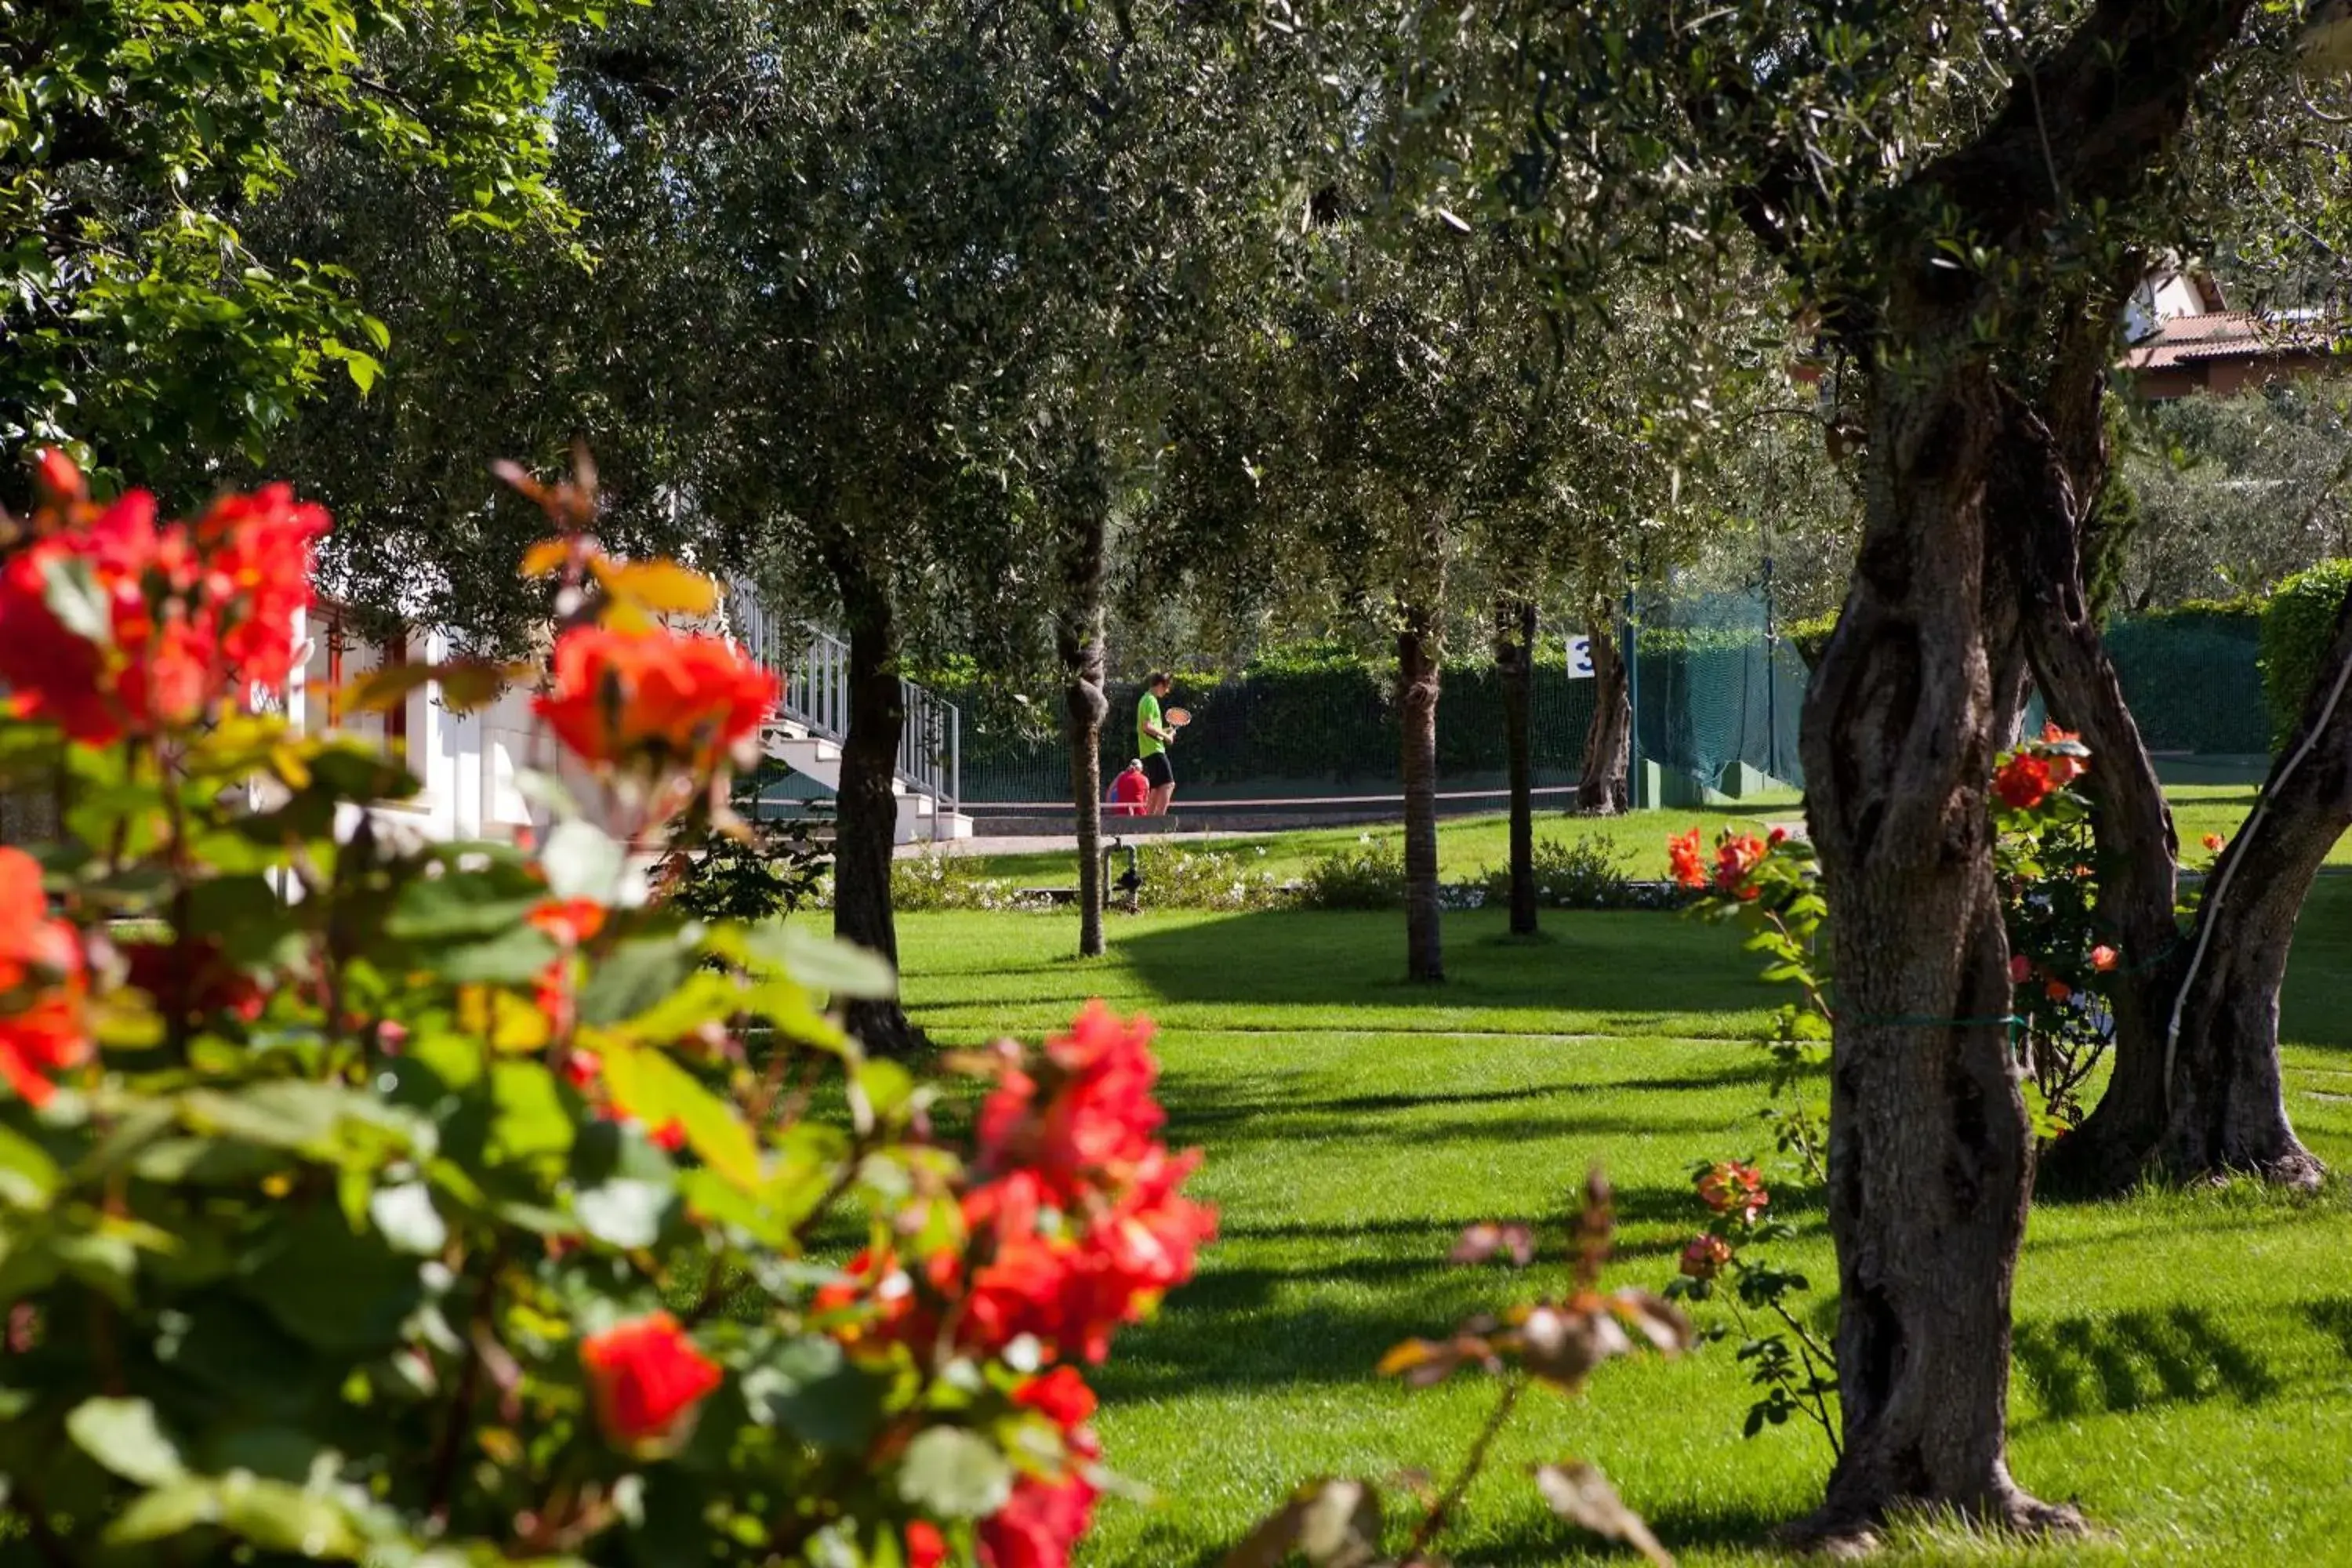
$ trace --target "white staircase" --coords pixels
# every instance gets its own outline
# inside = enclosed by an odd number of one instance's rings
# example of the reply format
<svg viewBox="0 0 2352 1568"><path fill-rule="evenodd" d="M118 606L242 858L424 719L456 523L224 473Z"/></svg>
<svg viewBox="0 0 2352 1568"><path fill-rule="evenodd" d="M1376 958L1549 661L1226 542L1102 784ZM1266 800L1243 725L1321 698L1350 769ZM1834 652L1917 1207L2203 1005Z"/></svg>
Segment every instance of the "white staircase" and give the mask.
<svg viewBox="0 0 2352 1568"><path fill-rule="evenodd" d="M839 789L841 749L848 725L848 648L845 641L821 631L803 634L768 612L746 584L737 583L729 595L732 636L777 676L782 694L777 713L761 733L765 754L832 793ZM971 837L974 823L960 807L961 716L959 709L924 687L901 680L905 714L892 785L897 801L896 841L902 844Z"/></svg>

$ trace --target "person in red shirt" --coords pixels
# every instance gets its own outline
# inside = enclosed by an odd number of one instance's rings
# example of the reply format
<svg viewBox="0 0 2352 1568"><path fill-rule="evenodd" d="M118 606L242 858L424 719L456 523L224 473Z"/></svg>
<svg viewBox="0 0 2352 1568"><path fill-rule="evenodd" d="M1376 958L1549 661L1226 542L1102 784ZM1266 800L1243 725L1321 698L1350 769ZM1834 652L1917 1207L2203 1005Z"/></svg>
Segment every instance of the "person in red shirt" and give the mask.
<svg viewBox="0 0 2352 1568"><path fill-rule="evenodd" d="M1115 778L1109 795L1111 805L1108 815L1115 816L1139 816L1145 815L1147 802L1151 787L1139 759L1131 759L1126 768Z"/></svg>

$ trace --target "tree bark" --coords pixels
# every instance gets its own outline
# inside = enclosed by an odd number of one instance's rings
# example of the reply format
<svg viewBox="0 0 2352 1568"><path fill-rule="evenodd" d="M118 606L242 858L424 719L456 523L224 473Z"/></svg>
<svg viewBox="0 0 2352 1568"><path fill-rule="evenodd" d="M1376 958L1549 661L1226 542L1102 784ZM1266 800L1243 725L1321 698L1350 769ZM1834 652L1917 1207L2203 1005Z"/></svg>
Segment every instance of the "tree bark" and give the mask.
<svg viewBox="0 0 2352 1568"><path fill-rule="evenodd" d="M1509 796L1509 931L1516 935L1533 935L1538 931L1538 908L1533 860L1532 717L1538 608L1531 599L1506 595L1496 605L1495 660L1504 707Z"/></svg>
<svg viewBox="0 0 2352 1568"><path fill-rule="evenodd" d="M1438 636L1434 613L1423 604L1403 605L1402 625L1397 636L1399 703L1402 735L1408 979L1433 984L1444 980L1435 791L1436 765L1436 717L1441 684Z"/></svg>
<svg viewBox="0 0 2352 1568"><path fill-rule="evenodd" d="M1079 956L1097 957L1105 952L1100 742L1106 719L1103 582L1108 503L1098 486L1087 486L1066 520L1063 542L1062 594L1055 618L1056 652L1065 686L1065 712L1077 848L1080 921Z"/></svg>
<svg viewBox="0 0 2352 1568"><path fill-rule="evenodd" d="M2000 421L1987 369L1953 349L1967 329L1943 313L1948 331L1906 333L1947 353L1938 374L1922 374L1916 363L1873 378L1869 508L1853 587L1808 693L1801 738L1809 787L1807 813L1829 896L1839 997L1832 1045L1828 1205L1842 1286L1836 1345L1845 1443L1821 1509L1801 1532L1825 1540L1867 1532L1898 1506L1946 1507L1987 1522L2035 1530L2074 1521L2016 1488L2005 1458L2011 1284L2029 1194L2034 1146L2003 1021L2010 1009L2006 942L1991 863L1988 790L1995 716L1984 623L1984 475Z"/></svg>
<svg viewBox="0 0 2352 1568"><path fill-rule="evenodd" d="M2118 1194L2152 1173L2184 1181L2244 1172L2300 1187L2317 1184L2324 1167L2296 1139L2284 1103L2276 1016L2295 915L2329 847L2352 819L2352 721L2324 679L2296 738L2312 742L2299 767L2286 751L2190 931L2183 935L2177 918L2179 844L2171 814L2099 631L2091 595L2089 509L2105 477L2097 365L2070 376L2063 355L2043 414L2017 405L2010 413L1995 507L2035 669L2060 722L2080 732L2093 757L2083 784L2094 800L2102 934L2124 957L2107 986L2115 1026L2110 1083L2091 1115L2052 1151L2044 1181L2049 1189L2084 1194Z"/></svg>
<svg viewBox="0 0 2352 1568"><path fill-rule="evenodd" d="M898 958L890 880L898 806L893 784L905 720L905 703L899 679L899 637L897 620L887 590L855 570L844 574L843 588L849 647L849 725L842 747L836 792L835 921L835 936L875 952L896 965ZM850 1029L872 1053L904 1056L916 1048L918 1037L896 999L854 1002L847 1012Z"/></svg>
<svg viewBox="0 0 2352 1568"><path fill-rule="evenodd" d="M1613 636L1613 621L1605 601L1588 618L1588 635L1593 669L1595 708L1586 739L1577 797L1577 811L1582 815L1607 816L1620 814L1628 808L1630 745L1633 718L1630 704L1629 671Z"/></svg>

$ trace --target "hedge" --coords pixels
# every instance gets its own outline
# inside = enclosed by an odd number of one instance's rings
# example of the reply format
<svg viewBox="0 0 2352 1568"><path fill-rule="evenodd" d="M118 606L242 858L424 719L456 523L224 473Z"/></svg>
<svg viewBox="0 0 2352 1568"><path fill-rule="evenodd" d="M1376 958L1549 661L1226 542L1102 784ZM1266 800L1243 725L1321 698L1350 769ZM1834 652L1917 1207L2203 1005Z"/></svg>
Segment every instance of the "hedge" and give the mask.
<svg viewBox="0 0 2352 1568"><path fill-rule="evenodd" d="M2262 674L2273 747L2283 746L2299 722L2318 675L2347 590L2352 590L2352 559L2326 562L2284 580L2271 595L2262 616L2260 636Z"/></svg>

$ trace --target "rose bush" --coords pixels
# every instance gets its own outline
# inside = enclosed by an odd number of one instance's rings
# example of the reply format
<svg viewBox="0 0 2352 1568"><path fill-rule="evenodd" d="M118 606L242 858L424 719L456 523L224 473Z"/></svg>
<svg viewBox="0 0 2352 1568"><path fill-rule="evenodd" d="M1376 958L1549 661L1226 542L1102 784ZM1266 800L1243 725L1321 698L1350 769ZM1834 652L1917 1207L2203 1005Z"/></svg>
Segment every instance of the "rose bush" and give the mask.
<svg viewBox="0 0 2352 1568"><path fill-rule="evenodd" d="M724 831L727 772L764 718L773 681L723 643L669 632L660 617L708 606L709 585L669 566L612 563L594 552L584 486L537 489L565 534L531 553L563 619L541 710L623 812L621 835L563 811L535 852L492 842L397 850L370 814L415 790L404 768L356 741L300 736L249 700L287 677L319 516L278 489L224 501L193 523L159 525L145 497L94 504L69 467L50 461L41 506L0 576L0 664L15 721L0 732L0 784L62 783L64 837L0 861L0 1296L11 1308L0 1373L0 1542L50 1563L769 1564L1047 1568L1066 1563L1105 1481L1081 1365L1190 1275L1214 1218L1182 1192L1197 1160L1163 1145L1147 1025L1093 1009L1037 1053L1007 1044L953 1065L981 1080L977 1147L943 1135L932 1117L948 1089L864 1054L829 1006L894 984L881 963L782 922L713 919L653 898L624 844L676 816ZM408 668L378 678L362 704L433 678L452 706L520 671Z"/></svg>

